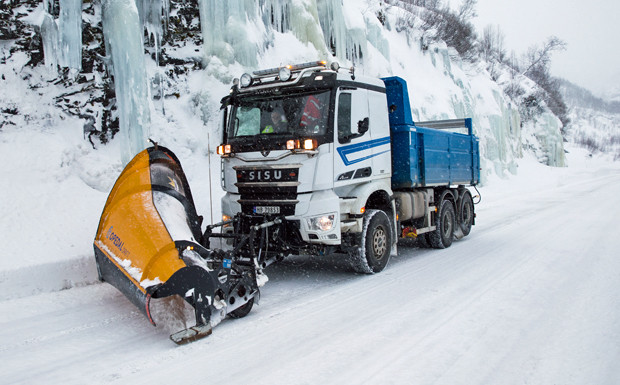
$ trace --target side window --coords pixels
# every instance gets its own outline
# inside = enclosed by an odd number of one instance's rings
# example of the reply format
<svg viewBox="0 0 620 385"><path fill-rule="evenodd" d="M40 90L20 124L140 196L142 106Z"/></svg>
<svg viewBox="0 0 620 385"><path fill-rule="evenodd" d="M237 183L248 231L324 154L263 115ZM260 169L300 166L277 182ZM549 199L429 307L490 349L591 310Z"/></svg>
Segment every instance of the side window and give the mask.
<svg viewBox="0 0 620 385"><path fill-rule="evenodd" d="M369 130L368 90L355 88L348 92L344 92L340 93L338 101L338 140L340 144L350 143L352 141L359 141L358 138L362 138Z"/></svg>
<svg viewBox="0 0 620 385"><path fill-rule="evenodd" d="M351 134L351 93L342 93L339 95L338 106L337 124L338 126L338 139L340 143L348 142Z"/></svg>

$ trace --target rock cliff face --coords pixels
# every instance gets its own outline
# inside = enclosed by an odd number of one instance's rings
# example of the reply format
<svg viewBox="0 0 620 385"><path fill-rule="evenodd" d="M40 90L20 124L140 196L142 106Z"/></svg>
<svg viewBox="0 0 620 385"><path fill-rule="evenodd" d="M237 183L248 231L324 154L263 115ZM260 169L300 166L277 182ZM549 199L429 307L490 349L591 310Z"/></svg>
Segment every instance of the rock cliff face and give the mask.
<svg viewBox="0 0 620 385"><path fill-rule="evenodd" d="M355 66L358 73L380 77L395 75L407 80L415 119L425 120L473 117L476 134L480 137L484 180L490 174L515 173L524 150L531 150L544 164L564 166L564 154L559 121L545 109L536 119L522 124L518 109L497 83L491 79L481 63L462 62L457 53L440 41L428 42L418 19L419 9L365 1L285 0L193 0L124 0L136 13L137 33L129 34L115 31L128 23L115 23L113 13L105 12L113 1L85 2L46 0L42 3L30 1L2 1L0 31L3 41L3 62L7 61L16 50L28 52L31 58L28 64L31 68L46 67L45 77L55 79L50 102L83 122L85 135L94 147L114 139L128 155L147 145L145 133L157 140L185 145L179 136L203 137L204 127L196 127L196 117L214 137L219 137L218 100L225 94L233 78L249 70L323 58L339 61L342 66ZM141 47L146 56L122 54L114 50L132 45ZM50 87L49 83L29 81L31 87ZM144 89L135 95L136 84L144 84ZM17 34L12 25L27 26ZM81 35L76 35L76 23L80 23ZM139 143L128 144L140 137ZM124 134L114 136L120 129Z"/></svg>

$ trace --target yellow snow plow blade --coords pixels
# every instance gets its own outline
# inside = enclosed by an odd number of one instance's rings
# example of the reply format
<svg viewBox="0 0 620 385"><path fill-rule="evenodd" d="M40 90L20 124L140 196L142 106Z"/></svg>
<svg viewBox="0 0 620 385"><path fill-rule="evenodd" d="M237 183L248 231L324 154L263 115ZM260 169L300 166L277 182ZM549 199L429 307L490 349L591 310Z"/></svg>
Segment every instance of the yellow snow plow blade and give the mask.
<svg viewBox="0 0 620 385"><path fill-rule="evenodd" d="M155 207L151 182L150 154L146 149L129 163L112 189L101 217L94 245L108 257L113 264L126 275L139 291L146 293L146 288L155 283L167 281L173 273L185 266L179 255L174 242ZM170 185L176 185L176 181L171 178Z"/></svg>
<svg viewBox="0 0 620 385"><path fill-rule="evenodd" d="M240 265L232 253L221 250L208 250L208 243L202 243L201 224L202 218L197 215L187 180L175 155L167 149L157 145L140 153L126 166L112 189L104 207L94 242L95 257L100 280L110 283L120 291L154 323L149 308L151 298L161 298L178 295L194 307L197 325L170 336L177 343L186 343L210 334L211 328L229 313L242 316L248 313L258 289L254 264Z"/></svg>

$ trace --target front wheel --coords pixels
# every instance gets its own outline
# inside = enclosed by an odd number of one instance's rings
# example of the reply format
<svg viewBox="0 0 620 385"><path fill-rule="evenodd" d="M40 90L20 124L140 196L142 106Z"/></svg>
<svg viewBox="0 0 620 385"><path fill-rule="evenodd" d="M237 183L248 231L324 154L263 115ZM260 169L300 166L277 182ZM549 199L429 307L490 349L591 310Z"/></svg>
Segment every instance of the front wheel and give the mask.
<svg viewBox="0 0 620 385"><path fill-rule="evenodd" d="M381 272L386 266L389 260L390 256L392 240L392 235L390 221L386 213L380 210L368 210L364 218L360 244L355 247L350 253L353 266L356 271L362 273L371 274Z"/></svg>
<svg viewBox="0 0 620 385"><path fill-rule="evenodd" d="M231 312L228 314L230 317L235 319L242 318L248 315L252 309L254 302L254 298L251 298L247 303Z"/></svg>

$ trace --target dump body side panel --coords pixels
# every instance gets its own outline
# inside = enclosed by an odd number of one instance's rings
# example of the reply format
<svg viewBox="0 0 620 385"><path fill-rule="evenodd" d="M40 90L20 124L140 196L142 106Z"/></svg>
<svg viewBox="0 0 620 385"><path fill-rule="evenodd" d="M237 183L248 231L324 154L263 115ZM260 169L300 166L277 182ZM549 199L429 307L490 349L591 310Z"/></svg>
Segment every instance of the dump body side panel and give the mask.
<svg viewBox="0 0 620 385"><path fill-rule="evenodd" d="M473 134L471 118L455 121L424 122L417 127L412 119L406 82L402 78L392 77L383 79L386 85L386 91L390 122L392 147L392 166L393 172L392 189L402 189L418 187L437 186L461 184L466 185L476 185L479 181L479 157L478 140ZM455 122L459 122L463 128L467 129L467 134L442 130L454 127ZM430 127L422 127L426 122Z"/></svg>

